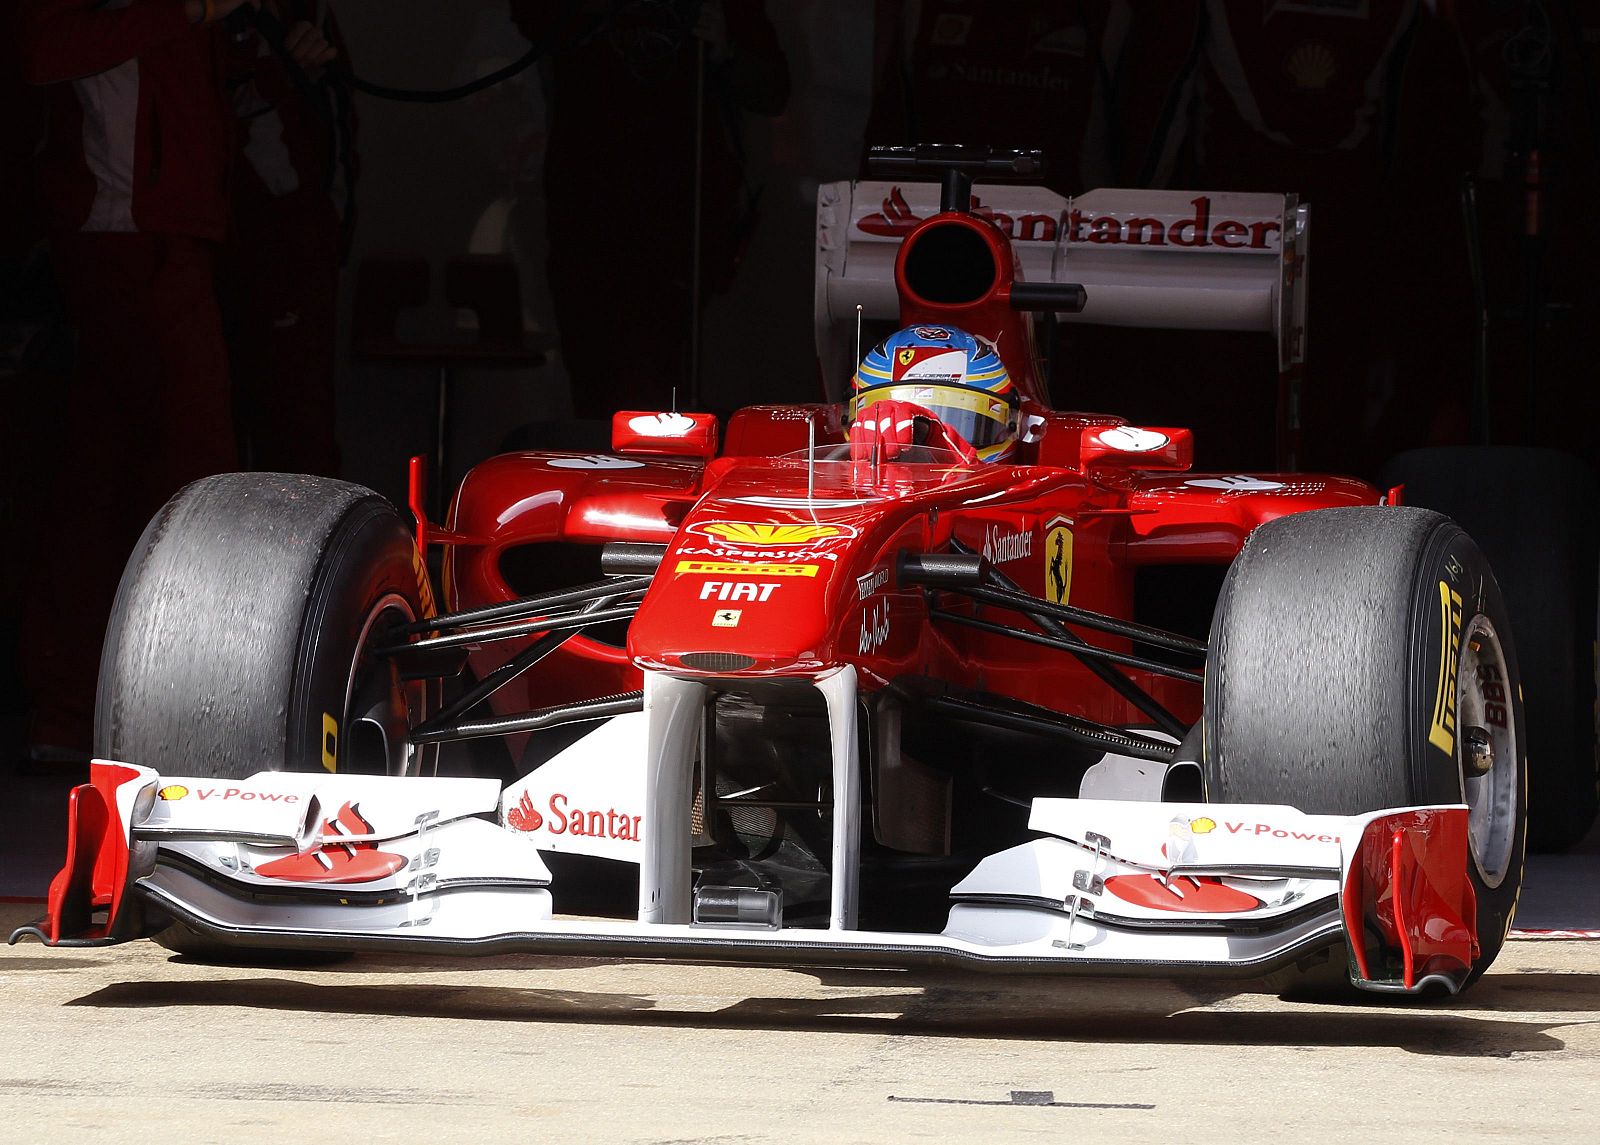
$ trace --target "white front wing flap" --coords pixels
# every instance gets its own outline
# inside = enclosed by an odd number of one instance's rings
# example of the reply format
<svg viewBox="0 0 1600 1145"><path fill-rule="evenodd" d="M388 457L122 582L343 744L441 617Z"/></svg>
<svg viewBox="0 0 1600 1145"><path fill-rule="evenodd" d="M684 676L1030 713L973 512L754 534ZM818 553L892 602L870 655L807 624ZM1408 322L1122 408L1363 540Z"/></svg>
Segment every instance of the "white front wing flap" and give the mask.
<svg viewBox="0 0 1600 1145"><path fill-rule="evenodd" d="M96 762L94 778L113 813L95 844L76 823L67 868L52 889L50 927L27 931L52 942L73 941L59 915L82 891L114 911L126 888L205 935L244 946L558 952L799 963L847 959L862 965L956 964L991 970L1255 976L1344 946L1352 932L1386 925L1404 951L1404 968L1364 932L1351 945L1358 983L1380 989L1456 988L1472 964L1470 896L1455 885L1465 879L1465 807L1403 809L1350 817L1306 815L1287 807L1054 799L1035 800L1030 825L1042 837L988 857L952 889L949 922L941 934L868 931L835 919L831 929L704 927L677 919L599 920L552 917L559 894L532 838L499 822L500 789L491 781L266 774L235 782L161 777L148 769ZM110 922L90 942L138 937Z"/></svg>

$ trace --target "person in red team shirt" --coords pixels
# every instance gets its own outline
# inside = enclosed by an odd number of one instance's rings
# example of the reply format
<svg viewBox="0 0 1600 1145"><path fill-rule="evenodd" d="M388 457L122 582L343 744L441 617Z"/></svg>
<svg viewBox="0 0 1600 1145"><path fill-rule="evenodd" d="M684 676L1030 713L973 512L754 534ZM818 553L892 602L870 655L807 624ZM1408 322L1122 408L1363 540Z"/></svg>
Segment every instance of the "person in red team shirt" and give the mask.
<svg viewBox="0 0 1600 1145"><path fill-rule="evenodd" d="M350 193L352 118L332 88L321 82L326 66L342 51L331 11L322 0L267 0L285 31L285 42L301 74L296 77L257 31L248 28L231 37L228 82L238 120L240 154L232 186L232 229L221 255L221 298L229 346L242 461L250 469L338 476L339 456L336 434L335 382L338 284L347 235L343 223Z"/></svg>
<svg viewBox="0 0 1600 1145"><path fill-rule="evenodd" d="M225 88L224 34L220 22L249 0L20 0L16 10L16 49L24 80L47 91L50 132L37 171L56 275L78 334L78 361L68 401L68 445L28 590L23 625L23 673L33 707L29 738L38 759L79 757L90 749L99 649L122 567L145 524L167 498L190 480L237 467L226 354L213 277L217 244L226 236L237 118Z"/></svg>

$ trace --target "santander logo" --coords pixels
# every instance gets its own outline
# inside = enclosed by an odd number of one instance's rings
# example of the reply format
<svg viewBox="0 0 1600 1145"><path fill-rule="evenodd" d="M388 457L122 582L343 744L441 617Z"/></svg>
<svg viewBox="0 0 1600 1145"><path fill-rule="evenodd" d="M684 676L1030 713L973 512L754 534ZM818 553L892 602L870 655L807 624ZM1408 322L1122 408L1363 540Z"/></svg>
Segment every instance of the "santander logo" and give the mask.
<svg viewBox="0 0 1600 1145"><path fill-rule="evenodd" d="M1116 244L1155 247L1242 249L1263 251L1277 249L1283 224L1277 219L1212 219L1212 202L1209 196L1201 195L1189 201L1194 213L1177 217L1157 215L1122 217L1110 214L1097 216L1076 208L1068 212L1066 238L1067 243Z"/></svg>
<svg viewBox="0 0 1600 1145"><path fill-rule="evenodd" d="M551 793L543 812L535 805L530 793L524 792L517 804L508 810L506 817L508 826L515 831L530 833L547 830L549 834L596 837L636 843L642 839L642 816L619 812L615 807L602 810L570 807L568 795L558 792Z"/></svg>
<svg viewBox="0 0 1600 1145"><path fill-rule="evenodd" d="M989 219L1011 239L1022 242L1055 242L1059 224L1055 215L1042 213L1029 213L1014 217L984 206L980 198L974 194L971 199L971 209L974 214ZM863 233L898 238L907 234L923 219L909 204L899 186L894 186L881 204L881 210L861 217L856 225Z"/></svg>
<svg viewBox="0 0 1600 1145"><path fill-rule="evenodd" d="M524 792L518 805L509 810L507 817L508 825L515 830L525 832L538 831L543 825L543 818L534 805L529 794Z"/></svg>

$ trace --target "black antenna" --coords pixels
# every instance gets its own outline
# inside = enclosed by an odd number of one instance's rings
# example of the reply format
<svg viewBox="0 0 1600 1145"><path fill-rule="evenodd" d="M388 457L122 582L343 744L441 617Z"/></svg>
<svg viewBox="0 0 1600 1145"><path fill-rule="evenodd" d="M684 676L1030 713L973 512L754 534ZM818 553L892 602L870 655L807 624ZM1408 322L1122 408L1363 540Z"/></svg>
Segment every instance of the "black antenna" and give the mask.
<svg viewBox="0 0 1600 1145"><path fill-rule="evenodd" d="M954 167L944 168L942 176L940 212L969 210L971 204L972 177L968 172Z"/></svg>

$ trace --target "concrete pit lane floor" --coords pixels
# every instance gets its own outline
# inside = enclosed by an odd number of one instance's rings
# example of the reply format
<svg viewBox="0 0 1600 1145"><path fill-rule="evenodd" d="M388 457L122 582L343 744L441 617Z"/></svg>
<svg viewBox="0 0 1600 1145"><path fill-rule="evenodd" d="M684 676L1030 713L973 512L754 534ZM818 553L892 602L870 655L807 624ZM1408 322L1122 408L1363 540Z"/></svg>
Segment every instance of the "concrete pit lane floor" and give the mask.
<svg viewBox="0 0 1600 1145"><path fill-rule="evenodd" d="M321 969L196 964L147 941L100 950L0 947L0 1117L13 1141L68 1139L101 1142L889 1142L1309 1140L1592 1141L1600 1096L1600 942L1511 941L1489 973L1460 999L1420 1004L1291 1002L1221 984L1085 979L1017 979L887 971L754 969L521 956L450 960L367 954ZM7 903L0 911L7 932L39 908Z"/></svg>

